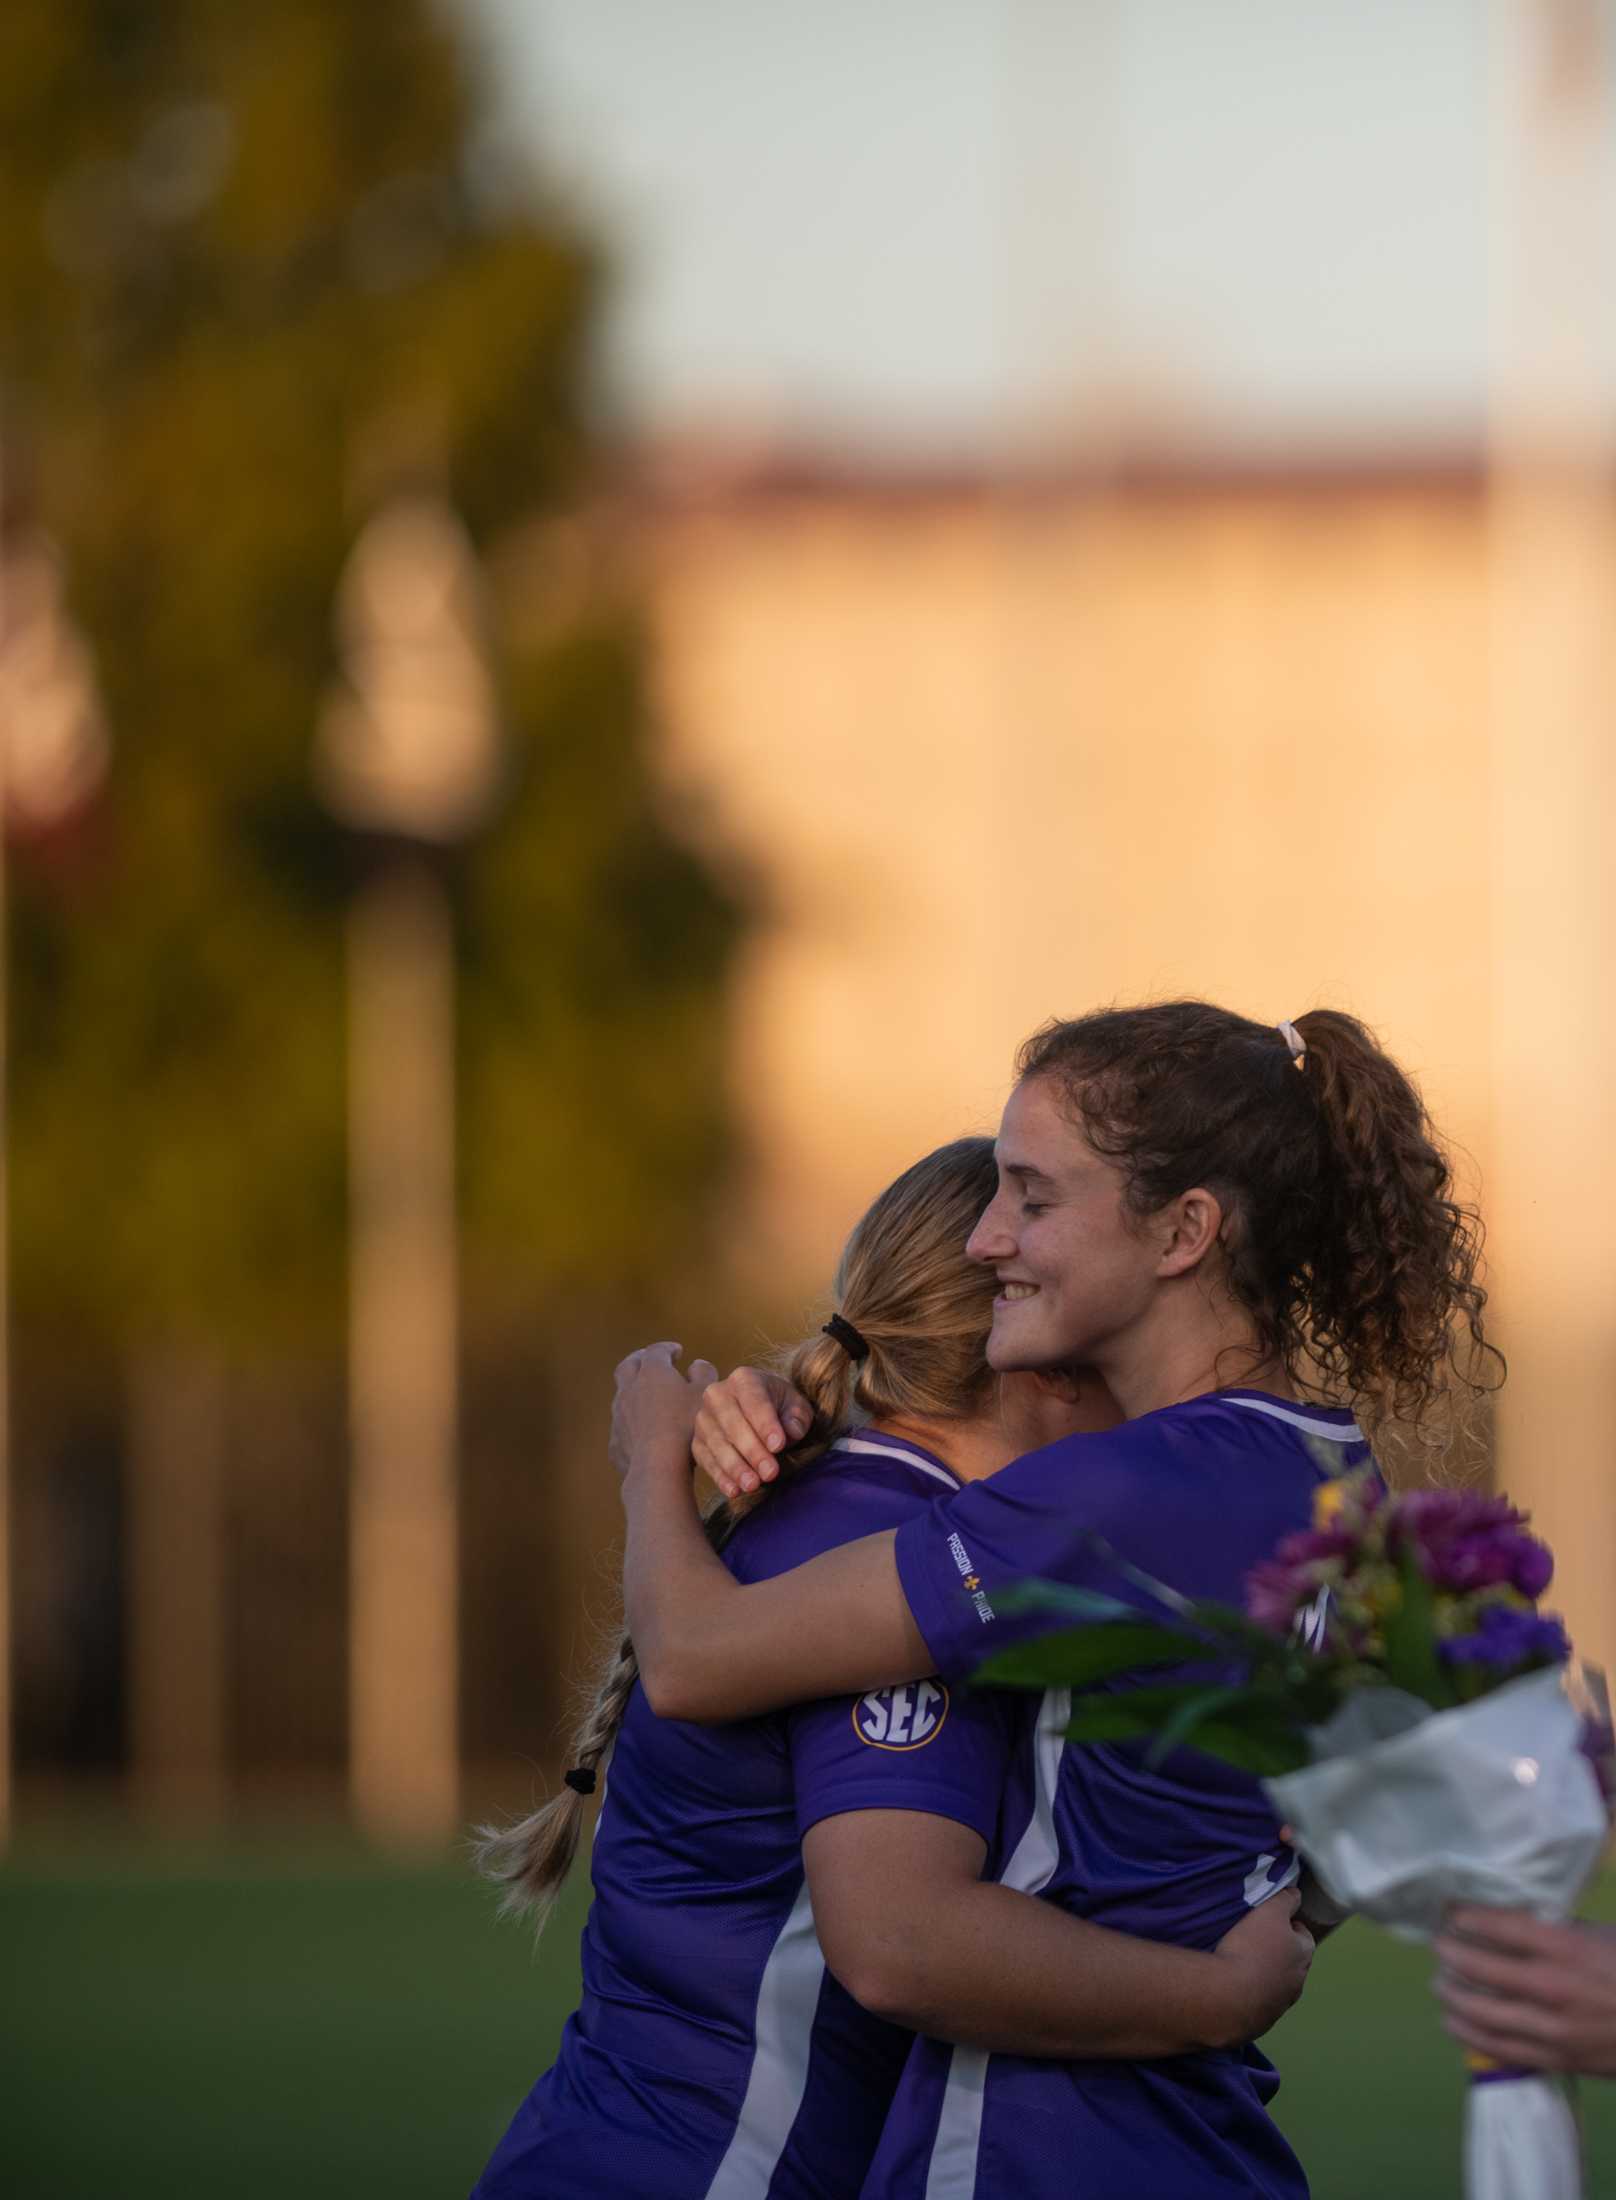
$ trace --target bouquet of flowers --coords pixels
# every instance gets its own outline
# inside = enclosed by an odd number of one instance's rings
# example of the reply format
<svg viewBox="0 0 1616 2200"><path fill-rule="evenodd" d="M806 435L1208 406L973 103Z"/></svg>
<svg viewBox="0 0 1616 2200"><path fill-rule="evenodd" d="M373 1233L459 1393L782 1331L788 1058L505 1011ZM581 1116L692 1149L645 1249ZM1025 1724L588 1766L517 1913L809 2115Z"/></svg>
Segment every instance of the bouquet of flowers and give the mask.
<svg viewBox="0 0 1616 2200"><path fill-rule="evenodd" d="M1570 1647L1559 1621L1538 1611L1553 1559L1506 1500L1447 1490L1389 1494L1371 1469L1320 1485L1312 1530L1291 1536L1247 1577L1246 1610L1188 1600L1110 1555L1136 1595L1112 1597L1035 1582L1018 1593L1020 1608L1082 1623L1028 1639L990 1659L976 1677L987 1685L1074 1689L1068 1738L1083 1743L1148 1739L1150 1763L1188 1745L1260 1776L1325 1902L1312 1913L1329 1921L1357 1909L1406 1939L1427 1939L1453 1901L1527 1909L1548 1920L1567 1917L1600 1857L1610 1830L1588 1722L1566 1692ZM1577 2200L1582 2186L1577 2128L1562 2087L1538 2074L1473 2069L1465 2139L1468 2200Z"/></svg>

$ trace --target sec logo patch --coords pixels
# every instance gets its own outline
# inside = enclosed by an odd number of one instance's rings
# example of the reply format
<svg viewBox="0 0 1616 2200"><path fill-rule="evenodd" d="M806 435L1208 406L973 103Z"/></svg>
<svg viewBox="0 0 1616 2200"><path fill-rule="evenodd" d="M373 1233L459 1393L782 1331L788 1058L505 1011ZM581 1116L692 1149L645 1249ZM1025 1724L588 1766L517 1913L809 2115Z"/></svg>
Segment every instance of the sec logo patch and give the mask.
<svg viewBox="0 0 1616 2200"><path fill-rule="evenodd" d="M861 1697L853 1706L852 1719L855 1730L866 1746L904 1752L922 1747L934 1739L946 1720L950 1701L947 1686L934 1678L874 1691Z"/></svg>

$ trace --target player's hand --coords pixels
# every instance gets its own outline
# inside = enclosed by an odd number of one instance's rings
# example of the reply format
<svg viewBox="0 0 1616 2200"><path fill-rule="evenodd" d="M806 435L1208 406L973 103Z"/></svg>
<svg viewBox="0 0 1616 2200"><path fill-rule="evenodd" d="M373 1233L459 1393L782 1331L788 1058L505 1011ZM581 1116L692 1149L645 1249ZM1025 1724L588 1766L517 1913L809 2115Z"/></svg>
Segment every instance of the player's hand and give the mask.
<svg viewBox="0 0 1616 2200"><path fill-rule="evenodd" d="M1549 1924L1520 1912L1465 1906L1452 1911L1433 1945L1440 1966L1434 1984L1449 2031L1469 2049L1511 2066L1616 2077L1616 1928L1577 1923Z"/></svg>
<svg viewBox="0 0 1616 2200"><path fill-rule="evenodd" d="M1297 1916L1299 1896L1294 1885L1272 1894L1255 1907L1218 1944L1213 1953L1228 1968L1229 2030L1224 2044L1235 2045L1261 2036L1300 1999L1314 1954L1314 1938Z"/></svg>
<svg viewBox="0 0 1616 2200"><path fill-rule="evenodd" d="M812 1421L811 1407L782 1375L743 1366L722 1380L712 1381L701 1398L691 1446L697 1463L728 1501L752 1492L778 1474L777 1453L807 1433Z"/></svg>
<svg viewBox="0 0 1616 2200"><path fill-rule="evenodd" d="M1297 1885L1299 1900L1298 1919L1318 1940L1322 1940L1353 1916L1350 1906L1340 1904L1327 1892L1310 1867L1303 1863ZM1282 1837L1289 1843L1288 1829L1282 1829Z"/></svg>
<svg viewBox="0 0 1616 2200"><path fill-rule="evenodd" d="M682 1348L677 1342L661 1341L628 1355L617 1367L608 1455L621 1479L635 1466L663 1464L687 1471L696 1411L704 1389L716 1379L716 1367L700 1359L692 1361L687 1375L675 1365Z"/></svg>

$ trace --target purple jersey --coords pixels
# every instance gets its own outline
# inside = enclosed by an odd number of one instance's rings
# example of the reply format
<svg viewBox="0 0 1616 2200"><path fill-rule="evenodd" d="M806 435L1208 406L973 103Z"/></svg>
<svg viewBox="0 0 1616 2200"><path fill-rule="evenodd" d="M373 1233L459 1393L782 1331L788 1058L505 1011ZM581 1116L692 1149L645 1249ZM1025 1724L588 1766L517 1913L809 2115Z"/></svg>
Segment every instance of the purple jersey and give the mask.
<svg viewBox="0 0 1616 2200"><path fill-rule="evenodd" d="M815 1935L801 1855L802 1837L820 1818L861 1809L910 1809L959 1820L993 1842L1012 1749L1026 1719L1009 1700L925 1680L855 1698L824 1699L756 1720L709 1727L656 1717L636 1687L618 1738L592 1856L594 1899L582 1941L583 1996L552 2067L525 2101L479 2183L474 2200L555 2200L588 2194L630 2200L830 2200L859 2192L911 2042L911 2034L867 2014L826 1972ZM867 1430L854 1433L742 1523L722 1556L741 1581L769 1578L845 1541L907 1523L962 1486L940 1462L910 1443Z"/></svg>
<svg viewBox="0 0 1616 2200"><path fill-rule="evenodd" d="M899 1529L896 1558L907 1600L943 1677L958 1682L1028 1621L1002 1619L993 1600L1003 1586L1035 1576L1137 1597L1098 1543L1187 1596L1240 1603L1244 1574L1291 1532L1309 1525L1316 1485L1368 1461L1368 1449L1349 1413L1295 1406L1253 1391L1224 1391L1145 1415L1103 1435L1068 1439L1027 1456ZM1181 2200L1238 2195L1300 2200L1306 2178L1265 2108L1279 2080L1256 2048L1151 2061L1042 2062L917 2041L865 2191L871 2200L965 2200L1013 2192L1019 2200L1070 2200L1073 2193ZM1065 1745L1068 1692L1051 1690L1043 1699L1036 1750L1016 1762L998 1877L1110 1928L1207 1950L1253 1905L1296 1874L1258 1782L1192 1750L1147 1768L1142 1745Z"/></svg>

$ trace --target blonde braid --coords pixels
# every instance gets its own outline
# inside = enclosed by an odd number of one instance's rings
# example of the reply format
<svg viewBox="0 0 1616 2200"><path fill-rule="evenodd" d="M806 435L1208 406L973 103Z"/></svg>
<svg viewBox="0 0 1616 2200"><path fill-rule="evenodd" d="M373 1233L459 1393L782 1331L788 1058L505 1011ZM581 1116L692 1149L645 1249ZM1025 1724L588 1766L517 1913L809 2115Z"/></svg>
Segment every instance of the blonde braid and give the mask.
<svg viewBox="0 0 1616 2200"><path fill-rule="evenodd" d="M575 1860L583 1825L585 1793L568 1785L530 1815L507 1826L481 1825L474 1830L473 1859L478 1872L502 1889L499 1915L531 1915L536 1938L541 1935ZM573 1730L568 1753L569 1769L595 1776L608 1760L638 1676L638 1662L627 1634L618 1637L603 1661L589 1706ZM721 1549L737 1523L737 1516L723 1503L707 1514L703 1523L714 1550Z"/></svg>

